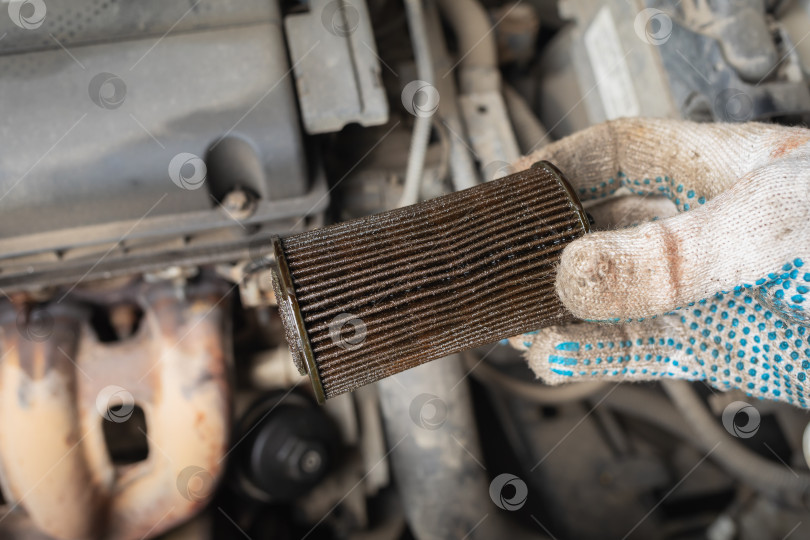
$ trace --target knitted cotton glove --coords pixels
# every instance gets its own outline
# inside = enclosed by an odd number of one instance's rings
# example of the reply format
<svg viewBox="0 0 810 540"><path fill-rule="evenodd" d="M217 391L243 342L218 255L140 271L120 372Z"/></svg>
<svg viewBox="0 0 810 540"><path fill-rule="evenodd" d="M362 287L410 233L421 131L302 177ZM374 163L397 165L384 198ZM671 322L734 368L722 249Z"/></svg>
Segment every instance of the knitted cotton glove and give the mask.
<svg viewBox="0 0 810 540"><path fill-rule="evenodd" d="M532 370L548 383L595 379L620 380L649 380L666 377L705 381L722 390L739 388L752 395L808 406L810 364L810 293L810 130L762 124L702 124L656 119L622 119L595 126L555 143L522 160L518 169L543 158L556 164L569 177L583 201L606 199L596 210L615 224L626 224L628 215L638 222L656 215L665 218L624 229L595 232L568 245L562 256L556 284L558 295L574 315L588 322L550 328L510 339L511 344L526 351ZM635 195L614 200L622 186Z"/></svg>

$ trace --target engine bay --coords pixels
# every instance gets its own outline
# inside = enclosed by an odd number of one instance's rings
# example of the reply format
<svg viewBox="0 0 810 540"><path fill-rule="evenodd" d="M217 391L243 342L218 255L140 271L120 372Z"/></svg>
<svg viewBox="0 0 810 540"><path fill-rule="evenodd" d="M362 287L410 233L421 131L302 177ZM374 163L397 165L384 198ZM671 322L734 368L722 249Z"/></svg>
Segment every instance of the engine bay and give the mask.
<svg viewBox="0 0 810 540"><path fill-rule="evenodd" d="M474 538L742 540L810 537L810 424L803 408L755 399L738 390L722 393L704 381L648 383L577 382L554 387L536 379L520 352L500 342L458 352L344 393L317 396L291 354L272 274L279 258L272 241L481 186L516 173L520 157L594 125L624 117L807 126L810 108L810 1L801 0L216 0L6 0L0 4L0 333L0 538L18 539L395 539ZM596 230L633 226L640 220L630 204L620 222L608 222L598 200L584 204ZM338 355L366 339L365 324L346 316L350 338L336 346ZM407 269L434 252L414 250L397 263ZM446 309L458 317L481 315L455 299ZM422 326L444 324L426 309ZM346 261L324 247L333 268ZM662 218L676 209L661 197ZM487 220L471 210L466 220Z"/></svg>

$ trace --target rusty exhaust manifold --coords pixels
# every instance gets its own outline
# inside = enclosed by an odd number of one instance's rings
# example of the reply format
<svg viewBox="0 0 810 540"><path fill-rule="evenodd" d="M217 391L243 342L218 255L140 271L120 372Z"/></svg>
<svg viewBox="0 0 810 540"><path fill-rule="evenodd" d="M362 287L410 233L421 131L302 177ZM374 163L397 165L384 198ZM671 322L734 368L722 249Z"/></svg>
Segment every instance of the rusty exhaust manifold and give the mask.
<svg viewBox="0 0 810 540"><path fill-rule="evenodd" d="M145 292L144 313L140 329L123 343L101 343L89 326L88 315L81 306L54 303L37 312L50 323L35 331L8 305L0 306L1 360L0 367L0 481L10 509L0 519L23 508L35 527L56 539L115 539L132 540L154 536L190 518L204 506L222 472L230 426L230 399L226 377L227 310L223 304L222 286L199 285L182 297L171 287L154 286ZM143 409L147 428L148 456L143 460L126 466L113 463L106 447L102 426L106 422L125 422L136 404Z"/></svg>
<svg viewBox="0 0 810 540"><path fill-rule="evenodd" d="M274 286L292 355L301 373L309 373L318 402L423 363L518 334L573 319L555 294L554 283L556 266L564 246L589 231L589 221L571 186L556 167L541 161L528 170L463 191L413 205L281 239L274 239L275 271Z"/></svg>

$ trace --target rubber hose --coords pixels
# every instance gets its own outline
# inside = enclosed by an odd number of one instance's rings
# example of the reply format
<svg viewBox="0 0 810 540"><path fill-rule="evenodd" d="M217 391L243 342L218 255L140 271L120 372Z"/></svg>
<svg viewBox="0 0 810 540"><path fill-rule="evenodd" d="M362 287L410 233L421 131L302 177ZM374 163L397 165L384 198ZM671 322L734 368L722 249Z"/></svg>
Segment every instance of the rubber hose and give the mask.
<svg viewBox="0 0 810 540"><path fill-rule="evenodd" d="M539 382L524 381L504 373L483 361L477 360L470 352L464 352L462 356L465 366L471 375L483 384L535 403L543 405L555 405L584 399L607 387L608 383L596 381L580 382L556 386L548 386Z"/></svg>
<svg viewBox="0 0 810 540"><path fill-rule="evenodd" d="M698 450L702 450L705 445L696 443L694 434L678 410L674 408L673 404L662 395L648 391L626 384L618 384L610 389L594 394L592 400L622 415L634 418L656 427L695 446Z"/></svg>
<svg viewBox="0 0 810 540"><path fill-rule="evenodd" d="M424 163L430 136L432 121L431 116L416 116L411 139L403 192L398 206L407 206L418 202L424 169ZM427 32L425 17L421 0L405 0L405 6L413 48L418 77L422 81L432 86L434 79L434 67Z"/></svg>
<svg viewBox="0 0 810 540"><path fill-rule="evenodd" d="M475 0L438 0L438 6L447 21L451 24L457 40L458 48L462 55L458 63L464 68L497 68L497 48L492 25L486 12L479 2Z"/></svg>
<svg viewBox="0 0 810 540"><path fill-rule="evenodd" d="M540 148L552 141L547 131L523 97L510 85L504 83L503 88L504 100L521 152L525 154Z"/></svg>
<svg viewBox="0 0 810 540"><path fill-rule="evenodd" d="M770 494L782 495L792 498L797 497L802 504L806 504L810 485L810 476L806 473L795 473L785 466L760 457L740 444L729 434L721 426L701 400L688 382L677 380L663 380L662 385L666 392L692 429L695 440L705 452L712 451L714 461L732 475L757 489Z"/></svg>

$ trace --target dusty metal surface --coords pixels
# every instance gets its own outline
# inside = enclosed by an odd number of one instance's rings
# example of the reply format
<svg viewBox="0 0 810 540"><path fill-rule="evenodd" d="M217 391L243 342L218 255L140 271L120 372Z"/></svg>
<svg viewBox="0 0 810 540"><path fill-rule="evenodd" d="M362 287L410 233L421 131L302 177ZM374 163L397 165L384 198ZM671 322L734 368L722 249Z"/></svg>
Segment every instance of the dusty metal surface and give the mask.
<svg viewBox="0 0 810 540"><path fill-rule="evenodd" d="M291 233L305 216L318 215L328 204L327 187L318 158L306 150L282 25L280 2L276 0L150 0L127 5L89 0L50 4L41 1L4 3L0 20L0 40L0 71L7 75L0 80L0 115L16 132L3 149L0 176L0 285L6 292L149 271L191 259L195 265L239 261L233 253L248 244L260 229L276 235ZM37 24L27 27L11 16L15 10L38 11ZM311 56L325 57L326 41Z"/></svg>
<svg viewBox="0 0 810 540"><path fill-rule="evenodd" d="M289 14L284 20L286 38L295 77L304 128L311 134L334 132L353 122L366 126L382 125L388 120L388 104L381 78L381 68L366 1L338 2L331 0L309 0L307 12ZM330 54L310 54L317 47Z"/></svg>
<svg viewBox="0 0 810 540"><path fill-rule="evenodd" d="M415 205L289 237L280 241L278 298L295 362L308 369L317 397L331 397L428 361L525 332L571 319L554 291L554 271L564 246L587 232L589 223L576 197L558 171L545 162L498 181Z"/></svg>
<svg viewBox="0 0 810 540"><path fill-rule="evenodd" d="M56 303L37 311L36 321L7 304L0 315L3 355L0 371L0 457L4 495L15 511L24 510L39 529L58 539L95 538L135 539L154 536L188 519L207 501L221 472L229 430L229 394L226 379L226 306L220 286L204 285L183 289L158 285L142 291L143 318L134 335L122 342L101 343L89 325L88 312L80 307ZM137 405L144 412L148 453L145 459L126 465L114 464L105 442L103 424L128 422Z"/></svg>

